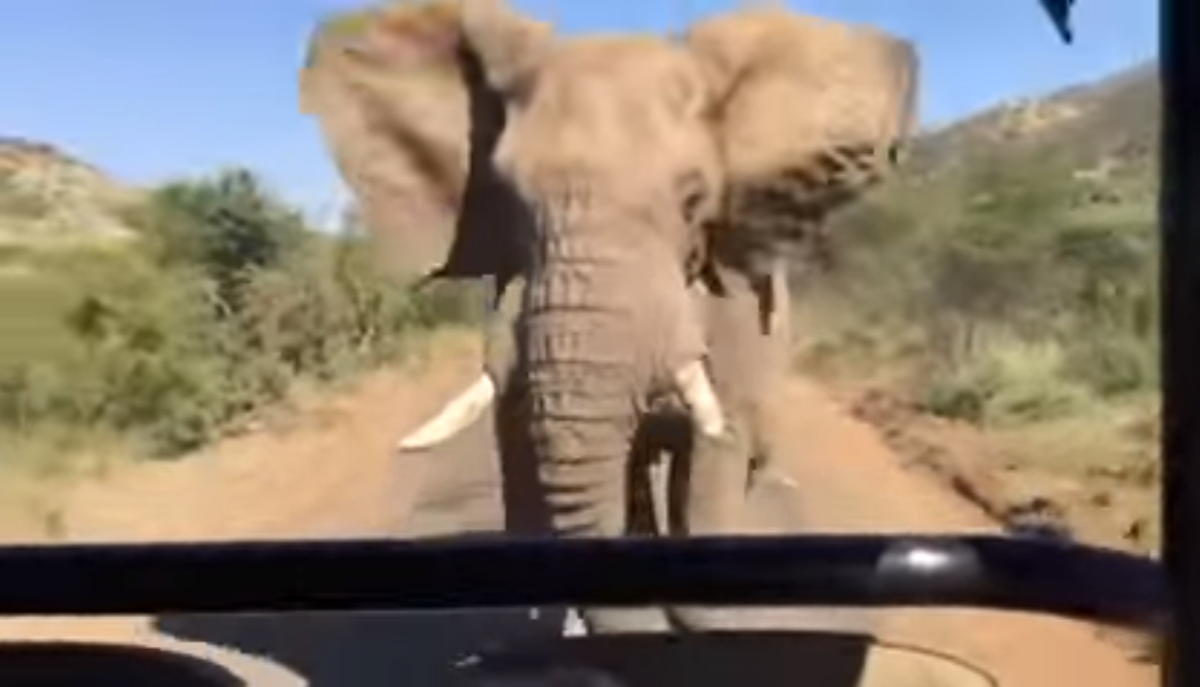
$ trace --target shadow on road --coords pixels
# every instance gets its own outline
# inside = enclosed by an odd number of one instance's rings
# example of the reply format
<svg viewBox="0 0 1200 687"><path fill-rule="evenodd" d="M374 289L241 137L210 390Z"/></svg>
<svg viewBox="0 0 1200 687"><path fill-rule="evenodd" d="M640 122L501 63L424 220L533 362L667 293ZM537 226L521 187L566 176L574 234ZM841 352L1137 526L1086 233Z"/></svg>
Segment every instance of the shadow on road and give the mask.
<svg viewBox="0 0 1200 687"><path fill-rule="evenodd" d="M451 679L450 671L456 663L477 652L521 642L557 637L561 635L562 613L548 612L533 620L525 610L498 611L418 613L304 613L281 615L185 615L161 617L155 622L158 630L178 638L226 646L279 663L306 678L313 687L447 684Z"/></svg>

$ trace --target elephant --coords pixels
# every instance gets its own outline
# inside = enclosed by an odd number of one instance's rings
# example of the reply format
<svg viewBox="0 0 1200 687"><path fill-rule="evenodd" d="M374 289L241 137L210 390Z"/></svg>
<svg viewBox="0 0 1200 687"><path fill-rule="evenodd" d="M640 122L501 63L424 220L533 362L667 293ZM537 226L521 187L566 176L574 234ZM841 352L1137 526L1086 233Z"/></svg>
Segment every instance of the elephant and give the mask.
<svg viewBox="0 0 1200 687"><path fill-rule="evenodd" d="M912 44L873 29L819 19L772 7L736 11L699 22L678 39L641 35L557 36L549 24L521 15L499 0L437 0L380 11L353 29L326 30L313 43L302 89L306 109L316 114L339 168L363 207L367 226L379 234L409 235L414 216L429 225L454 225L443 262L427 278L491 278L501 307L488 332L484 374L400 444L405 449L429 448L457 433L502 398L495 411L513 413L497 426L530 456L550 528L559 537L614 537L629 531L628 464L655 397L676 398L684 412L691 464L683 520L686 531L712 533L735 528L753 444L770 435L765 389L782 364L772 351L788 338L785 254L811 237L828 212L854 199L893 168L914 121L917 60ZM591 630L645 630L644 620L629 620L619 612L586 609ZM435 124L414 121L420 97L443 96L444 114ZM458 91L433 75L457 75Z"/></svg>

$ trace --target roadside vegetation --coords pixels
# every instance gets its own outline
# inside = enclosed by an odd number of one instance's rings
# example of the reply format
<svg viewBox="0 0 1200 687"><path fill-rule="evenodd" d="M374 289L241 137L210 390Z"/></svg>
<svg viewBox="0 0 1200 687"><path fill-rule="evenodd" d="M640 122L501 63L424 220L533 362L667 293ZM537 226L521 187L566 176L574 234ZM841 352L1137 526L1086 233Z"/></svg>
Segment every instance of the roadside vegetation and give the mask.
<svg viewBox="0 0 1200 687"><path fill-rule="evenodd" d="M1080 534L1149 549L1155 546L1158 414L1158 238L1155 230L1153 108L1146 80L1119 76L1116 82L1070 93L1041 107L1061 118L1028 131L1011 131L1012 112L995 112L922 141L904 174L865 203L838 218L832 233L834 263L828 272L806 282L799 298L807 326L799 363L843 385L891 393L922 413L981 429L994 452L990 471L1006 474L1015 508L1033 504Z"/></svg>
<svg viewBox="0 0 1200 687"><path fill-rule="evenodd" d="M289 395L298 385L334 383L400 359L423 334L439 326L471 321L479 315L469 294L452 286L413 292L382 269L367 238L349 220L340 235L319 234L306 226L301 214L276 197L250 172L230 169L208 177L177 181L152 190L124 211L124 222L137 233L137 240L102 244L89 242L46 249L9 244L0 255L0 463L0 484L15 486L97 474L115 461L171 459L202 447Z"/></svg>

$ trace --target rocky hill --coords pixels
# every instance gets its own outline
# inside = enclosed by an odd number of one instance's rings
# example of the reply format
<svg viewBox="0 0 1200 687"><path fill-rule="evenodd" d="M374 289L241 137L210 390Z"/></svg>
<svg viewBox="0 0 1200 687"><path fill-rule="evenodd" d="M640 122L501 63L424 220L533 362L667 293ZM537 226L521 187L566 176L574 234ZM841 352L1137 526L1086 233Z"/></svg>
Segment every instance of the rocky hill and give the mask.
<svg viewBox="0 0 1200 687"><path fill-rule="evenodd" d="M126 239L133 233L121 220L122 209L139 196L139 192L122 185L94 166L79 160L52 145L18 138L0 137L0 247L49 247Z"/></svg>
<svg viewBox="0 0 1200 687"><path fill-rule="evenodd" d="M971 167L982 158L1013 162L1044 160L1071 167L1074 179L1095 193L1094 202L1153 205L1157 186L1156 151L1159 128L1160 87L1156 63L1146 63L1094 82L1073 86L1043 97L1023 98L1007 102L922 137L915 145L909 171L918 178L944 180Z"/></svg>
<svg viewBox="0 0 1200 687"><path fill-rule="evenodd" d="M924 239L949 240L972 234L967 226L992 213L989 206L1004 205L1002 212L1025 212L1028 216L1023 228L1012 226L1009 237L1032 236L1046 223L1084 227L1101 225L1110 233L1133 233L1141 242L1154 222L1157 204L1160 89L1156 64L1151 61L1092 82L1071 86L1052 93L1014 99L922 135L914 141L901 171L888 184L833 221L829 256L847 252L848 244L878 241L882 238L863 228L864 214L868 224L878 224L880 217L906 215L910 224L923 226ZM879 227L882 232L894 235L893 229ZM1027 205L1023 211L1013 205Z"/></svg>

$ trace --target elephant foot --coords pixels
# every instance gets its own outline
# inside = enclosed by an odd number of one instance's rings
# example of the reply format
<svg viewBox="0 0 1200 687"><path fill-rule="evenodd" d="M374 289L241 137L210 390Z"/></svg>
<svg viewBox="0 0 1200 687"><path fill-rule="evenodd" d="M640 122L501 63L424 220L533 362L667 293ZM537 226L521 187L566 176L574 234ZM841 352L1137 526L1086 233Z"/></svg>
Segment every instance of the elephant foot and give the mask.
<svg viewBox="0 0 1200 687"><path fill-rule="evenodd" d="M564 618L562 634L563 637L581 637L589 634L587 625L580 613L574 608L568 608Z"/></svg>
<svg viewBox="0 0 1200 687"><path fill-rule="evenodd" d="M769 454L756 453L750 457L749 468L749 487L767 486L779 488L798 489L798 484L792 476L781 470L777 460Z"/></svg>
<svg viewBox="0 0 1200 687"><path fill-rule="evenodd" d="M723 608L695 607L670 607L666 612L673 631L678 634L691 634L733 629L737 629L735 624L728 621L724 616L728 616L728 611Z"/></svg>
<svg viewBox="0 0 1200 687"><path fill-rule="evenodd" d="M764 466L752 471L750 477L752 488L760 487L767 486L765 487L781 488L791 490L795 490L799 488L799 484L791 476L781 472L768 466Z"/></svg>
<svg viewBox="0 0 1200 687"><path fill-rule="evenodd" d="M592 608L570 609L568 616L564 623L564 635L573 637L566 632L579 632L582 627L582 634L595 635L640 633L671 633L674 629L668 615L662 607L643 607L641 608ZM579 625L573 625L571 618L573 614L578 620Z"/></svg>

